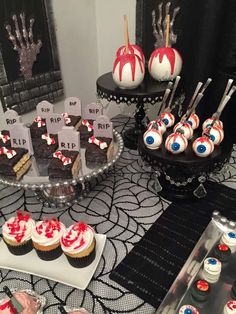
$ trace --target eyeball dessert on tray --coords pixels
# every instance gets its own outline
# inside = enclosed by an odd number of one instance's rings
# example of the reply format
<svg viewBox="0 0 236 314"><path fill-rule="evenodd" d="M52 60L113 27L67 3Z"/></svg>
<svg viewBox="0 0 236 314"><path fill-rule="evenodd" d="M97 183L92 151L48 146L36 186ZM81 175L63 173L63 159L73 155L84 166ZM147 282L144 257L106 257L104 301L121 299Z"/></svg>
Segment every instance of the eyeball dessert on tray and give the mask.
<svg viewBox="0 0 236 314"><path fill-rule="evenodd" d="M236 250L236 232L230 231L229 232L225 232L221 238L221 243L223 243L230 247L232 253L234 253Z"/></svg>
<svg viewBox="0 0 236 314"><path fill-rule="evenodd" d="M178 129L181 129L181 133L185 136L186 139L190 139L193 135L193 130L190 124L186 123L184 123L180 122L176 124L173 130L174 130L175 133Z"/></svg>
<svg viewBox="0 0 236 314"><path fill-rule="evenodd" d="M148 64L148 69L150 74L153 78L154 79L158 81L167 81L172 80L177 77L180 73L182 68L182 59L179 53L176 49L169 47L162 47L154 50L151 55Z"/></svg>
<svg viewBox="0 0 236 314"><path fill-rule="evenodd" d="M223 314L236 314L236 301L234 300L229 300L224 307L224 311Z"/></svg>
<svg viewBox="0 0 236 314"><path fill-rule="evenodd" d="M210 118L206 119L202 126L202 129L205 130L207 128L211 127L213 122L215 119L213 118ZM214 122L214 126L221 127L219 128L223 129L223 122L219 120L218 120Z"/></svg>
<svg viewBox="0 0 236 314"><path fill-rule="evenodd" d="M222 268L222 264L217 258L211 257L209 257L204 260L204 266L203 270L202 275L204 278L206 280L211 283L215 283L219 279Z"/></svg>
<svg viewBox="0 0 236 314"><path fill-rule="evenodd" d="M224 133L223 129L220 129L222 128L215 126L213 126L209 128L209 133L208 133L210 137L210 138L214 145L218 145L223 141L224 137Z"/></svg>
<svg viewBox="0 0 236 314"><path fill-rule="evenodd" d="M168 136L165 142L165 148L169 151L174 154L178 154L181 153L186 150L187 146L188 146L188 142L186 138L180 133L176 133L178 132L174 133L173 133Z"/></svg>
<svg viewBox="0 0 236 314"><path fill-rule="evenodd" d="M158 149L162 143L162 136L160 132L156 129L150 129L146 131L143 136L143 140L146 147L152 150Z"/></svg>
<svg viewBox="0 0 236 314"><path fill-rule="evenodd" d="M200 121L198 116L196 115L198 114L192 113L188 119L187 122L191 126L193 130L197 129L199 126Z"/></svg>
<svg viewBox="0 0 236 314"><path fill-rule="evenodd" d="M119 88L124 89L133 89L138 87L142 82L144 78L145 70L144 65L141 59L138 55L134 54L125 54L123 55L119 55L116 59L114 63L112 74L114 82L116 83Z"/></svg>
<svg viewBox="0 0 236 314"><path fill-rule="evenodd" d="M214 149L214 145L212 141L207 137L206 137L203 136L198 138L193 142L192 147L195 154L200 157L206 157L210 155L213 151Z"/></svg>
<svg viewBox="0 0 236 314"><path fill-rule="evenodd" d="M183 305L180 309L178 313L181 314L199 314L199 312L194 306L190 305Z"/></svg>
<svg viewBox="0 0 236 314"><path fill-rule="evenodd" d="M156 119L156 120L150 122L148 125L147 129L151 129L154 127L152 126L156 126L153 128L156 128L160 133L162 136L166 131L166 127L165 123L161 120L160 119Z"/></svg>
<svg viewBox="0 0 236 314"><path fill-rule="evenodd" d="M166 127L167 128L168 128L174 125L175 121L175 118L173 114L169 112L165 112L161 113L161 118L164 123Z"/></svg>

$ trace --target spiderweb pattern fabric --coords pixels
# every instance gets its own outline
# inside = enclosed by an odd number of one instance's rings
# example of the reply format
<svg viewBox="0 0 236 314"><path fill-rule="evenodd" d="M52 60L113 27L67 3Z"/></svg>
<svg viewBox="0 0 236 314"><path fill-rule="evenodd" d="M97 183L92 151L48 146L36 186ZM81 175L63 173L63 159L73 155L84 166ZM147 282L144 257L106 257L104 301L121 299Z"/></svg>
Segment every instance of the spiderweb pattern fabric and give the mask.
<svg viewBox="0 0 236 314"><path fill-rule="evenodd" d="M52 208L43 206L37 199L32 191L26 191L11 187L0 186L0 226L15 213L17 209L27 210L32 213L32 217L37 220L49 216L56 216L67 226L79 220L83 220L94 227L97 233L103 233L107 235L107 242L99 265L87 289L83 291L50 280L27 274L8 270L0 269L0 298L4 296L3 291L3 286L16 287L22 289L33 289L47 298L47 304L43 313L50 314L57 313L58 304L65 303L69 306L86 308L89 312L98 314L117 313L128 313L147 314L155 313L155 308L144 301L109 278L109 275L131 250L135 244L139 242L145 233L167 208L170 203L156 194L152 187L153 183L151 173L147 173L137 151L125 149L120 159L112 170L79 204L64 208ZM214 178L214 180L236 189L236 147L235 145L230 162L228 173ZM123 132L134 123L132 119L120 115L113 119L114 125L119 132Z"/></svg>

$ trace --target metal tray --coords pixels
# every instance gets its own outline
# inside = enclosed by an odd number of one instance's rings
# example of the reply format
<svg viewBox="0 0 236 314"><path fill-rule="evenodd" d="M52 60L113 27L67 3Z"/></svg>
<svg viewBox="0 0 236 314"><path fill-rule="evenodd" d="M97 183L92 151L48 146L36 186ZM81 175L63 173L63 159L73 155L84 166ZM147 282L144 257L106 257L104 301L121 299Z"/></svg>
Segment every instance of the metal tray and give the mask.
<svg viewBox="0 0 236 314"><path fill-rule="evenodd" d="M201 278L201 272L203 263L206 257L211 256L212 249L219 241L223 233L230 230L235 230L236 226L235 222L227 220L228 219L220 215L220 213L215 211L213 214L211 221L205 230L185 264L177 277L159 308L157 309L156 314L177 314L182 305L187 304L192 305L198 309L199 313L203 313L208 314L212 313L217 314L222 314L224 306L231 299L230 294L231 288L233 283L236 278L236 253L232 254L228 263L223 265L221 274L219 280L215 283L211 284L211 293L208 300L205 302L198 302L192 299L190 292L191 285L196 279Z"/></svg>

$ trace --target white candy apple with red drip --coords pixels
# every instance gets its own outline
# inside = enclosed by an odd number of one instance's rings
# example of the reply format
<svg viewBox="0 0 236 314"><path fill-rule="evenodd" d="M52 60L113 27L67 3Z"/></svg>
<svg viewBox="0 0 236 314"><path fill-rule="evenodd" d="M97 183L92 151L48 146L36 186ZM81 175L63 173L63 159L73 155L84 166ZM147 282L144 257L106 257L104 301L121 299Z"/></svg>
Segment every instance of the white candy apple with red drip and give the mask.
<svg viewBox="0 0 236 314"><path fill-rule="evenodd" d="M122 89L133 89L138 87L142 82L144 78L145 70L144 65L140 57L134 54L126 54L122 55L119 55L116 59L114 63L113 70L112 74L114 82Z"/></svg>
<svg viewBox="0 0 236 314"><path fill-rule="evenodd" d="M167 81L172 80L177 77L180 73L182 68L182 60L181 56L177 50L173 48L169 47L162 47L154 50L151 55L148 64L148 69L150 74L153 78L154 79L158 81Z"/></svg>
<svg viewBox="0 0 236 314"><path fill-rule="evenodd" d="M126 53L126 47L125 45L120 47L117 51L116 54L117 57L121 55L123 55L127 53L130 54L135 54L139 56L143 63L145 63L145 58L142 50L139 46L135 44L130 44L129 42L128 46L128 50Z"/></svg>

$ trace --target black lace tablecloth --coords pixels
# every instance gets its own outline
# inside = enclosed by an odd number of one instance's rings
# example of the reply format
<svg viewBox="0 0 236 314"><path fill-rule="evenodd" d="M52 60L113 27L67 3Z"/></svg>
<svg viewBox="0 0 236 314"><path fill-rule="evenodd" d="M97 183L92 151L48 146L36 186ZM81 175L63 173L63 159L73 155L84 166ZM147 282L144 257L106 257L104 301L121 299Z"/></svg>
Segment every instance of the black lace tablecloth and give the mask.
<svg viewBox="0 0 236 314"><path fill-rule="evenodd" d="M0 186L0 226L19 209L30 211L34 219L40 219L48 215L55 215L68 226L79 220L83 220L92 225L98 233L103 233L107 235L107 240L104 252L98 267L87 289L83 291L46 279L18 272L0 269L0 297L3 296L2 290L4 285L17 288L32 289L43 295L47 298L47 304L44 313L57 313L58 304L65 303L70 306L82 306L92 313L100 314L111 313L135 313L150 314L156 312L153 307L109 278L110 274L131 250L135 244L139 242L145 233L167 208L170 203L157 195L153 189L153 183L151 174L146 172L141 160L136 151L125 149L120 160L106 178L93 189L86 198L77 205L60 209L56 209L44 207L37 200L32 191L21 190L11 187ZM230 160L229 171L214 178L214 180L236 189L236 146ZM130 127L132 121L128 118L121 115L113 119L116 129L120 132Z"/></svg>

